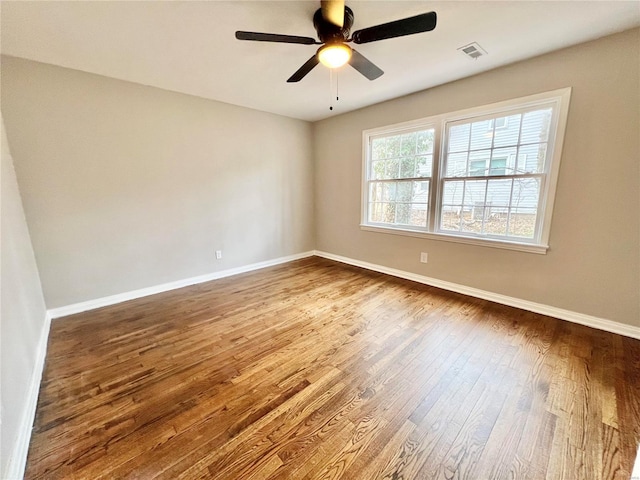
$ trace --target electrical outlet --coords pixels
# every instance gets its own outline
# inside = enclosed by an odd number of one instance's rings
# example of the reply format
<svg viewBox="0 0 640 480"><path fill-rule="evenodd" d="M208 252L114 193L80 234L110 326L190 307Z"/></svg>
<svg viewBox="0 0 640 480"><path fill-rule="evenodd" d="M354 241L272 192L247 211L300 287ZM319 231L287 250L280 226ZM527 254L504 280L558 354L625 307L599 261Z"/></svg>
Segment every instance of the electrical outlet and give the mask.
<svg viewBox="0 0 640 480"><path fill-rule="evenodd" d="M424 252L421 252L420 257L420 262L423 263L428 263L428 253Z"/></svg>
<svg viewBox="0 0 640 480"><path fill-rule="evenodd" d="M216 259L221 259L222 257L222 250L217 250L215 251Z"/></svg>

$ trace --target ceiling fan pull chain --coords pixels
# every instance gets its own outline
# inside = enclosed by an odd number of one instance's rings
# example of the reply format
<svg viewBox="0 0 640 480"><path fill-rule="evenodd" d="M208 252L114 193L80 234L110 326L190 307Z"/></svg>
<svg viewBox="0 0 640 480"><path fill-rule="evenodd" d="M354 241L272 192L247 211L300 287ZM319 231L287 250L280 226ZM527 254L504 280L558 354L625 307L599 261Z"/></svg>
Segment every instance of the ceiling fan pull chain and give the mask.
<svg viewBox="0 0 640 480"><path fill-rule="evenodd" d="M330 105L329 110L332 111L333 109L333 93L332 89L333 83L333 69L329 68L330 78L329 88L330 100Z"/></svg>
<svg viewBox="0 0 640 480"><path fill-rule="evenodd" d="M339 71L336 71L336 101L339 101Z"/></svg>

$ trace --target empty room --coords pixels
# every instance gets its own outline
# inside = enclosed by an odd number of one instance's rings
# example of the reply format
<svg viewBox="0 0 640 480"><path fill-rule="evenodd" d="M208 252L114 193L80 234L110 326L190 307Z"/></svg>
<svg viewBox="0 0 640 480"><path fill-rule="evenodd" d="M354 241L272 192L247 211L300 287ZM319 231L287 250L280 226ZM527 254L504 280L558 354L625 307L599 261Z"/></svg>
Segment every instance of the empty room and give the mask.
<svg viewBox="0 0 640 480"><path fill-rule="evenodd" d="M2 117L1 174L0 479L179 479L262 480L291 479L640 480L640 61L640 4L636 1L243 1L0 1L0 106Z"/></svg>

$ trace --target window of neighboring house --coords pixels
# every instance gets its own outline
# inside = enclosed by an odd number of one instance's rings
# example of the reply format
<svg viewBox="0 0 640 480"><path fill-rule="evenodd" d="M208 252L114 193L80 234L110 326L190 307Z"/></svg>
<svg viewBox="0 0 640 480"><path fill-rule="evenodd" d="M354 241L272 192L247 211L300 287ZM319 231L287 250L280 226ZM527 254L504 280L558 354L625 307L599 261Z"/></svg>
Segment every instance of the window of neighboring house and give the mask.
<svg viewBox="0 0 640 480"><path fill-rule="evenodd" d="M446 240L495 246L544 253L547 248L555 187L568 108L570 88L547 93L364 132L363 228L402 234L433 237Z"/></svg>
<svg viewBox="0 0 640 480"><path fill-rule="evenodd" d="M500 118L492 119L487 122L488 124L488 130L498 129L503 129L508 127L508 117L502 117Z"/></svg>
<svg viewBox="0 0 640 480"><path fill-rule="evenodd" d="M475 160L470 162L470 169L469 173L471 176L493 175L504 175L506 171L507 157L503 158L495 158L483 160Z"/></svg>

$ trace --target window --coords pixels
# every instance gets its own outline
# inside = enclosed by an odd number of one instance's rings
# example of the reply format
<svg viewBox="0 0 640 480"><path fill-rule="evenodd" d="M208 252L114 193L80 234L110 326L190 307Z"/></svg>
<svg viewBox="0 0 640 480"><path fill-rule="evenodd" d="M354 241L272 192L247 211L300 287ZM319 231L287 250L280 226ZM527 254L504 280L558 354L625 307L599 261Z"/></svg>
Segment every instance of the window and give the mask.
<svg viewBox="0 0 640 480"><path fill-rule="evenodd" d="M481 160L474 160L470 161L470 176L482 176L488 173L488 175L505 175L506 169L507 157L502 158L489 158Z"/></svg>
<svg viewBox="0 0 640 480"><path fill-rule="evenodd" d="M491 130L495 128L496 129L503 129L508 127L508 117L500 117L502 118L491 119L488 123L488 129Z"/></svg>
<svg viewBox="0 0 640 480"><path fill-rule="evenodd" d="M399 226L426 227L429 201L430 182L432 173L434 134L434 128L427 128L394 135L371 137L371 172L368 184L368 223Z"/></svg>
<svg viewBox="0 0 640 480"><path fill-rule="evenodd" d="M568 109L570 88L533 96L364 132L363 207L362 225L364 229L502 247L540 253L546 252L563 135Z"/></svg>

